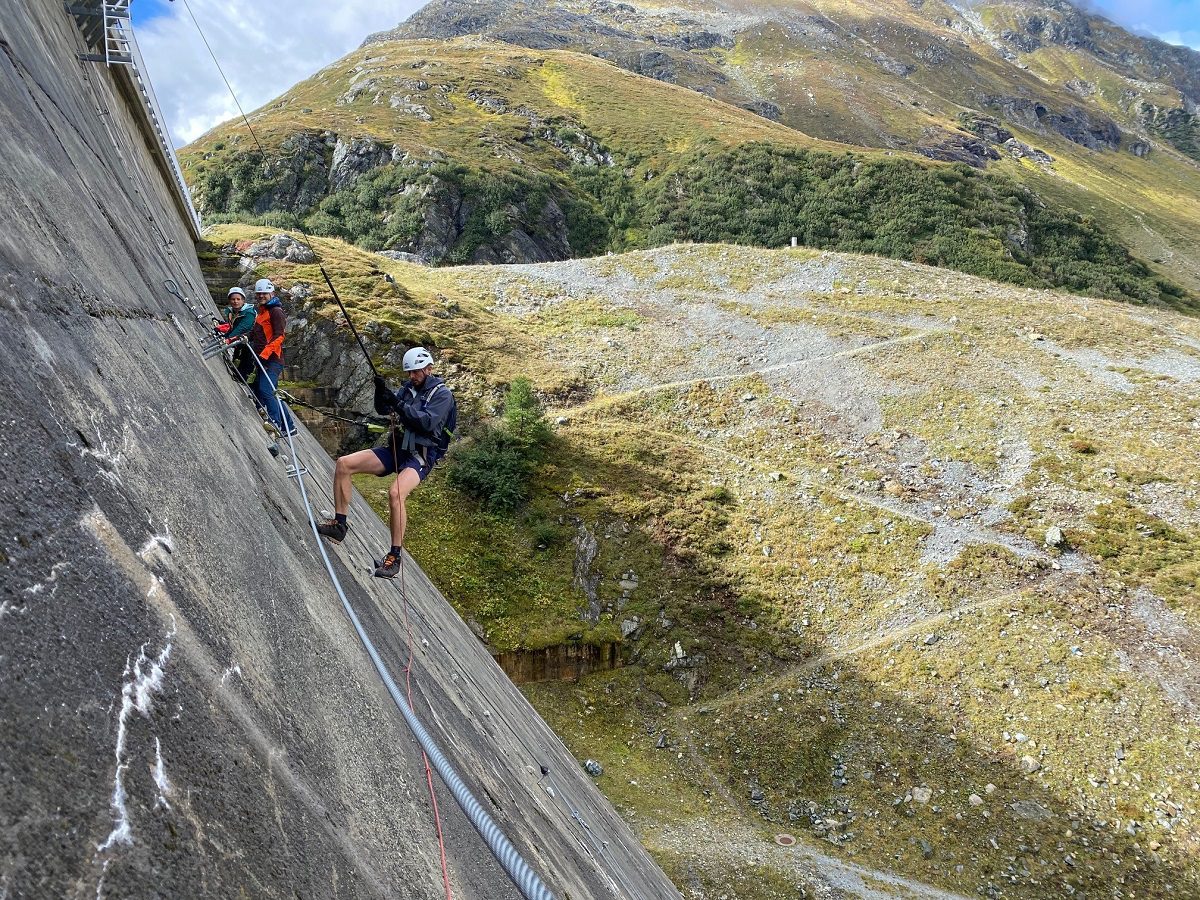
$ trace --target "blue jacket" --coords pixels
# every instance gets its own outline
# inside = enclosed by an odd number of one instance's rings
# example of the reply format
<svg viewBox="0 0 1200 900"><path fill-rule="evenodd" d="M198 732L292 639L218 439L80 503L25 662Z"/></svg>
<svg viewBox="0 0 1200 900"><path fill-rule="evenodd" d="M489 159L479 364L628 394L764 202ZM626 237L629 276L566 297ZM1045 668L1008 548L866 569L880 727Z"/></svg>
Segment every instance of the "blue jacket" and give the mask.
<svg viewBox="0 0 1200 900"><path fill-rule="evenodd" d="M394 393L386 389L375 391L375 410L382 415L396 413L405 431L402 448L411 450L420 447L433 447L443 452L447 449L457 424L456 402L450 389L440 377L429 375L419 390L409 381L399 390Z"/></svg>

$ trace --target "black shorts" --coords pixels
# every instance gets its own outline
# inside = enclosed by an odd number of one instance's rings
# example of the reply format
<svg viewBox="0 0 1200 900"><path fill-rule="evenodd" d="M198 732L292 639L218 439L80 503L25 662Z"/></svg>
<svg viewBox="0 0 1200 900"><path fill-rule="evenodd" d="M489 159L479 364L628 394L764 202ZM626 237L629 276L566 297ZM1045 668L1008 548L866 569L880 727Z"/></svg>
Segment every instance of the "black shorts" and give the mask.
<svg viewBox="0 0 1200 900"><path fill-rule="evenodd" d="M426 461L424 465L416 455L408 451L399 451L399 471L410 468L416 471L420 481L424 480L441 457L441 452L434 448L426 448ZM386 477L398 471L395 467L396 457L390 447L377 447L372 451L384 466L384 470L379 477Z"/></svg>

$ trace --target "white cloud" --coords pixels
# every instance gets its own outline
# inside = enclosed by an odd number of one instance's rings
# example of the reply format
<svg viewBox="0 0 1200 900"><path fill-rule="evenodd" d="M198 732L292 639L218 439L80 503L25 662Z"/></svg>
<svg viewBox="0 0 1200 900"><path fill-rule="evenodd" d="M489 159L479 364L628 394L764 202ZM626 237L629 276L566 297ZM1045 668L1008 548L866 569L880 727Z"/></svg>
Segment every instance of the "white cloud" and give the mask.
<svg viewBox="0 0 1200 900"><path fill-rule="evenodd" d="M1194 30L1169 30L1171 31L1158 31L1155 36L1164 41L1171 44L1187 46L1200 51L1200 31Z"/></svg>
<svg viewBox="0 0 1200 900"><path fill-rule="evenodd" d="M225 0L188 0L244 110L250 112L358 46L369 33L394 27L423 4L421 0L340 0L332 5L324 0L265 0L240 4ZM181 0L177 0L163 13L135 29L152 83L177 147L191 141L212 127L237 115L234 103Z"/></svg>

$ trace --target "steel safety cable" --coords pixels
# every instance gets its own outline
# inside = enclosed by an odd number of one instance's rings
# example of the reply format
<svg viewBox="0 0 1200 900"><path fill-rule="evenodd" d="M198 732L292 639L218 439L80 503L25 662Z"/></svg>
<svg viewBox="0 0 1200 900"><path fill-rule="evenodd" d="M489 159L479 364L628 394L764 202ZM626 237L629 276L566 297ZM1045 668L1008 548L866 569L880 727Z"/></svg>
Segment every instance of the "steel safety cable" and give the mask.
<svg viewBox="0 0 1200 900"><path fill-rule="evenodd" d="M638 896L627 885L619 867L615 865L604 846L603 840L595 837L590 826L559 784L549 769L542 763L543 781L551 781L551 795L564 803L571 819L581 828L586 841L580 839L580 844L596 863L599 870L606 878L615 896L620 896L622 888L630 898ZM409 703L412 704L411 671L413 660L413 634L409 616L409 607L405 578L406 567L404 561L406 554L402 549L400 560L400 572L398 586L400 591L404 625L409 637L409 656L404 671L406 677ZM539 755L533 752L523 738L502 713L497 710L497 716L504 724L510 733L532 758L538 759ZM389 440L392 449L393 469L398 469L398 447L394 415ZM369 549L364 538L356 534L364 549ZM610 871L605 871L605 864Z"/></svg>
<svg viewBox="0 0 1200 900"><path fill-rule="evenodd" d="M615 895L620 896L637 897L637 892L629 886L622 873L606 849L604 841L595 835L590 825L545 764L540 762L544 775L539 784L543 785L552 798L562 803L568 817L578 825L583 835L579 840L580 845L596 863L598 871L606 878ZM495 719L502 723L512 738L535 760L545 760L546 754L535 752L521 734L501 711L496 711ZM406 570L402 555L401 570L398 586L401 594L404 627L411 633L411 629L404 574ZM370 555L370 546L362 534L350 528L354 538L365 554ZM322 488L318 488L325 500L332 503L332 496ZM406 677L413 662L411 642L409 664L405 671ZM431 624L422 616L422 622L435 634ZM410 685L409 696L410 705L412 701Z"/></svg>

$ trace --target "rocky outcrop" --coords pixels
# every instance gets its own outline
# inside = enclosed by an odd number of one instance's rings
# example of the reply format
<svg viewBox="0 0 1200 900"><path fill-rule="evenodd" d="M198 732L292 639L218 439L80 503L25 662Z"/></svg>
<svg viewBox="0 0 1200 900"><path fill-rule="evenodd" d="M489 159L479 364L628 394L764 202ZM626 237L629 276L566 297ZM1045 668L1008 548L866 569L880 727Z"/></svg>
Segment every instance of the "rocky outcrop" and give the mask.
<svg viewBox="0 0 1200 900"><path fill-rule="evenodd" d="M392 40L425 39L449 39L470 34L485 34L494 39L536 50L572 49L604 59L637 74L686 87L749 109L764 100L730 84L726 75L705 54L714 49L728 49L734 46L734 36L686 17L671 16L668 22L624 4L595 0L585 12L557 5L532 4L511 0L444 0L426 5L397 28L370 35L362 46Z"/></svg>
<svg viewBox="0 0 1200 900"><path fill-rule="evenodd" d="M1177 150L1200 162L1200 110L1194 107L1189 109L1187 105L1173 108L1163 108L1142 100L1138 105L1137 110L1138 119L1146 130L1163 139ZM1148 150L1149 146L1143 142L1137 142Z"/></svg>
<svg viewBox="0 0 1200 900"><path fill-rule="evenodd" d="M285 234L280 233L264 240L255 242L240 250L244 255L252 259L270 258L298 264L306 264L315 262L315 256L310 246Z"/></svg>
<svg viewBox="0 0 1200 900"><path fill-rule="evenodd" d="M346 139L338 137L335 142L331 160L328 181L330 191L338 191L351 186L363 175L381 166L389 163L396 164L406 162L409 155L395 146L386 146L371 138L353 137Z"/></svg>
<svg viewBox="0 0 1200 900"><path fill-rule="evenodd" d="M253 201L253 212L260 214L272 210L285 210L292 211L308 209L316 205L329 189L329 154L334 145L329 132L321 135L300 131L284 139L277 153L269 157L263 165L263 181L266 187Z"/></svg>
<svg viewBox="0 0 1200 900"><path fill-rule="evenodd" d="M653 47L640 48L635 46L627 48L598 48L591 51L594 56L608 60L629 71L664 82L685 86L705 95L715 96L717 86L725 86L728 81L727 77L715 66L681 52Z"/></svg>
<svg viewBox="0 0 1200 900"><path fill-rule="evenodd" d="M1027 158L1042 164L1048 164L1053 162L1053 157L1044 151L1019 141L1014 138L1010 138L1003 143L1004 148L1016 159Z"/></svg>
<svg viewBox="0 0 1200 900"><path fill-rule="evenodd" d="M294 158L274 157L260 171L264 173L250 204L255 213L278 211L302 217L312 214L320 202L330 196L338 204L325 226L346 228L346 210L361 209L366 219L387 220L392 207L365 207L354 189L362 178L382 178L385 186L373 192L387 204L402 199L417 206L421 219L414 233L398 233L391 242L374 248L415 255L428 265L449 260L461 262L543 262L569 258L572 254L567 217L557 199L537 194L498 210L481 209L479 199L468 196L455 170L438 170L433 160L413 160L397 147L368 138L343 138L327 132L323 135L298 134L283 141L298 154ZM529 114L531 137L550 143L575 165L613 166L612 157L599 142L582 131L554 127ZM294 245L288 247L264 246L247 255L302 252ZM489 216L486 228L472 227L473 216ZM207 211L237 211L226 207L209 205ZM333 232L354 241L355 233Z"/></svg>
<svg viewBox="0 0 1200 900"><path fill-rule="evenodd" d="M782 109L776 103L765 100L756 100L743 104L742 108L746 109L772 121L781 121L782 117Z"/></svg>
<svg viewBox="0 0 1200 900"><path fill-rule="evenodd" d="M1033 13L1020 16L1018 20L1019 28L1001 31L1000 37L1021 52L1031 52L1045 45L1056 45L1072 49L1097 50L1088 14L1065 2L1054 2Z"/></svg>
<svg viewBox="0 0 1200 900"><path fill-rule="evenodd" d="M1002 126L998 120L992 117L980 114L972 113L960 116L960 120L966 128L984 140L994 144L1002 144L1013 137L1012 132Z"/></svg>
<svg viewBox="0 0 1200 900"><path fill-rule="evenodd" d="M543 262L567 259L571 254L566 216L556 201L549 198L541 209L532 228L515 228L478 248L472 255L470 261L476 264L504 264L530 261ZM506 211L509 220L523 220L523 204L519 207L515 206Z"/></svg>
<svg viewBox="0 0 1200 900"><path fill-rule="evenodd" d="M929 158L950 162L962 162L977 168L984 168L988 162L999 159L1000 155L987 141L979 137L958 132L949 132L939 129L930 129L915 151Z"/></svg>
<svg viewBox="0 0 1200 900"><path fill-rule="evenodd" d="M984 95L980 97L981 105L999 110L1004 120L1024 128L1044 133L1054 132L1075 143L1093 150L1114 150L1119 148L1121 143L1121 132L1116 123L1106 117L1077 106L1071 106L1058 110L1053 109L1043 101L1023 97Z"/></svg>

